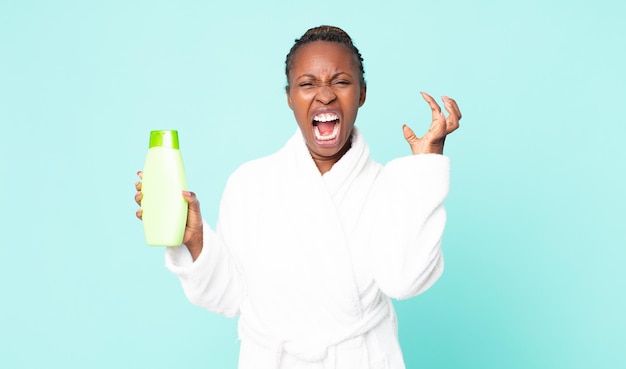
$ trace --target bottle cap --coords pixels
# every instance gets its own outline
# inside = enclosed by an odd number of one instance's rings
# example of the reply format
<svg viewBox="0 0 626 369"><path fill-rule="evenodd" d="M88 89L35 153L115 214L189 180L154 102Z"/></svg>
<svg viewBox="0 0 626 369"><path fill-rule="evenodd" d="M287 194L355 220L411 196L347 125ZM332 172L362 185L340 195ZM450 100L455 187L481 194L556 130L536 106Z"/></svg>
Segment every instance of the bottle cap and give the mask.
<svg viewBox="0 0 626 369"><path fill-rule="evenodd" d="M149 148L156 147L165 147L175 149L179 149L178 131L174 130L154 130L150 132L150 139Z"/></svg>

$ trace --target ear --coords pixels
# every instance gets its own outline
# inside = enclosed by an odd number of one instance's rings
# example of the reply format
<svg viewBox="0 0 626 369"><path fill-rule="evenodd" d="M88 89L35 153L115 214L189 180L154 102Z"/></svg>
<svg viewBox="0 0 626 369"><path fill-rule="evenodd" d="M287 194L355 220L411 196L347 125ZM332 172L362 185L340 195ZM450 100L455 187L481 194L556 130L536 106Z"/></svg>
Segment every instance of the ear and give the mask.
<svg viewBox="0 0 626 369"><path fill-rule="evenodd" d="M293 103L290 94L290 87L288 84L285 88L286 95L287 99L288 106L293 110Z"/></svg>
<svg viewBox="0 0 626 369"><path fill-rule="evenodd" d="M364 103L366 99L366 92L367 88L366 84L362 84L359 99L359 107L363 106Z"/></svg>

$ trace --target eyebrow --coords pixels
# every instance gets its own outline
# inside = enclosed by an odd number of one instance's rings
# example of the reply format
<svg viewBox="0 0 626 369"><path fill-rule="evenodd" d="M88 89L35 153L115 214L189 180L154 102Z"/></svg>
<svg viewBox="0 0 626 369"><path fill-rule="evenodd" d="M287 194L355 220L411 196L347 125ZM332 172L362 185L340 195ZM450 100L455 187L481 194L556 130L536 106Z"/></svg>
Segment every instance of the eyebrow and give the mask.
<svg viewBox="0 0 626 369"><path fill-rule="evenodd" d="M314 75L307 73L308 74L303 74L295 78L297 80L303 78L309 78L316 79L318 78ZM331 80L336 78L343 74L348 75L346 76L352 77L352 75L346 72L337 72L331 76Z"/></svg>

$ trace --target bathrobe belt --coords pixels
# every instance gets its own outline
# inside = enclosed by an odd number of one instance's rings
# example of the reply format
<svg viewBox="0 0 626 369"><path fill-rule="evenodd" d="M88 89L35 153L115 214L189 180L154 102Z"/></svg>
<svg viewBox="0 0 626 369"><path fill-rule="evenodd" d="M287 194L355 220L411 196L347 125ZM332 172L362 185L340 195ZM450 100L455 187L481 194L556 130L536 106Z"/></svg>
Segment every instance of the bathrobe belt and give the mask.
<svg viewBox="0 0 626 369"><path fill-rule="evenodd" d="M354 324L350 325L330 334L323 342L314 342L307 340L282 340L279 338L270 336L256 329L244 319L240 318L239 334L242 339L249 339L256 344L276 353L276 368L280 369L280 365L282 358L284 352L288 353L301 360L309 362L318 362L327 359L325 367L329 369L335 368L337 346L346 343L349 347L362 342L363 338L362 336L377 326L386 318L390 316L391 303L389 299L382 299L375 307L363 313L362 318Z"/></svg>

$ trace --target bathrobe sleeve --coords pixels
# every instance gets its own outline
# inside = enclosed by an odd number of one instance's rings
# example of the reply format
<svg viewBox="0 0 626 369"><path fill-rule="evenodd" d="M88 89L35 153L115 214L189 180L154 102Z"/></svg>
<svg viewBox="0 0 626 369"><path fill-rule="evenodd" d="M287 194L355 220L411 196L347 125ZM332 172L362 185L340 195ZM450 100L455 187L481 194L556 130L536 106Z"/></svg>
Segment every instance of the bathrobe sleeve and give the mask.
<svg viewBox="0 0 626 369"><path fill-rule="evenodd" d="M373 266L374 279L383 293L393 298L402 299L414 296L428 289L443 273L443 257L441 249L441 242L446 220L446 215L443 203L449 191L449 158L442 155L424 154L399 158L388 163L382 170L377 178L374 206L376 216L371 238L371 262Z"/></svg>
<svg viewBox="0 0 626 369"><path fill-rule="evenodd" d="M168 247L165 255L166 265L169 270L178 276L186 296L190 302L211 311L230 317L238 316L240 306L245 294L245 285L240 268L228 244L230 231L228 230L230 215L233 211L228 194L229 190L227 185L220 208L220 219L216 232L205 222L203 222L203 249L194 263L189 252L185 246L175 247Z"/></svg>

